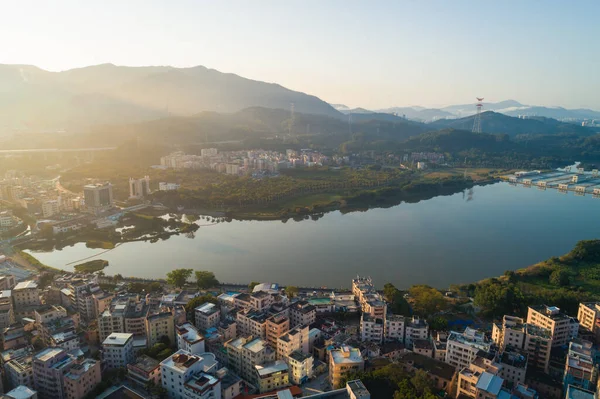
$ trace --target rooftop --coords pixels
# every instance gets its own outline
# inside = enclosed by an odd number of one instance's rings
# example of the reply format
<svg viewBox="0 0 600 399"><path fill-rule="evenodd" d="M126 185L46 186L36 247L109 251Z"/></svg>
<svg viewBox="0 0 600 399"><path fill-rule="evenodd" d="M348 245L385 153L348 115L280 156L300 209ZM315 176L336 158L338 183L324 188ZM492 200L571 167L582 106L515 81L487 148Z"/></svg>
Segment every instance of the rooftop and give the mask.
<svg viewBox="0 0 600 399"><path fill-rule="evenodd" d="M128 364L128 368L133 368L138 369L144 372L149 373L154 370L160 366L160 362L146 355L142 355L137 358L136 363Z"/></svg>
<svg viewBox="0 0 600 399"><path fill-rule="evenodd" d="M37 283L31 280L27 281L24 281L17 284L13 289L15 291L26 289L37 289L38 287Z"/></svg>
<svg viewBox="0 0 600 399"><path fill-rule="evenodd" d="M273 374L283 372L287 373L288 369L288 365L282 360L279 360L272 363L267 364L263 366L259 365L254 366L258 374L261 378L267 377Z"/></svg>
<svg viewBox="0 0 600 399"><path fill-rule="evenodd" d="M252 352L257 353L263 350L268 346L266 342L260 338L255 338L244 345L242 346L246 349L251 351Z"/></svg>
<svg viewBox="0 0 600 399"><path fill-rule="evenodd" d="M207 389L207 388L216 384L220 381L213 376L205 373L201 373L195 376L189 380L185 383L185 387L195 391L202 392Z"/></svg>
<svg viewBox="0 0 600 399"><path fill-rule="evenodd" d="M192 344L202 341L204 338L192 324L188 322L183 324L176 327L177 334L182 336L185 341Z"/></svg>
<svg viewBox="0 0 600 399"><path fill-rule="evenodd" d="M483 372L479 378L475 388L477 388L493 395L498 395L502 386L504 381L502 378L487 372Z"/></svg>
<svg viewBox="0 0 600 399"><path fill-rule="evenodd" d="M407 353L400 355L399 361L402 363L406 363L417 369L423 370L429 374L451 381L456 371L455 367L442 361L437 360L423 355L412 352L407 352Z"/></svg>
<svg viewBox="0 0 600 399"><path fill-rule="evenodd" d="M570 385L569 385L567 389L567 393L566 394L565 399L596 399L594 392L575 387L576 386Z"/></svg>
<svg viewBox="0 0 600 399"><path fill-rule="evenodd" d="M85 359L84 361L78 364L75 364L65 376L65 378L68 378L72 380L77 380L81 378L83 374L89 370L98 363L93 359Z"/></svg>
<svg viewBox="0 0 600 399"><path fill-rule="evenodd" d="M36 391L33 390L24 385L20 385L15 388L6 394L8 396L14 399L27 399L36 396Z"/></svg>
<svg viewBox="0 0 600 399"><path fill-rule="evenodd" d="M104 340L103 345L119 346L123 346L124 345L129 341L133 339L133 334L129 333L112 333Z"/></svg>
<svg viewBox="0 0 600 399"><path fill-rule="evenodd" d="M218 309L215 304L208 302L207 302L195 308L195 312L199 312L208 315L213 314L218 311Z"/></svg>
<svg viewBox="0 0 600 399"><path fill-rule="evenodd" d="M35 360L39 360L43 362L45 362L55 357L64 353L65 353L63 349L62 348L50 347L52 348L47 348L36 354L34 357Z"/></svg>
<svg viewBox="0 0 600 399"><path fill-rule="evenodd" d="M337 364L350 363L355 363L364 362L360 350L357 348L355 348L344 345L339 349L335 349L330 352L331 360L332 358L333 363Z"/></svg>
<svg viewBox="0 0 600 399"><path fill-rule="evenodd" d="M347 386L354 395L356 397L365 397L370 394L369 393L369 392L364 385L361 380L355 380L347 382Z"/></svg>

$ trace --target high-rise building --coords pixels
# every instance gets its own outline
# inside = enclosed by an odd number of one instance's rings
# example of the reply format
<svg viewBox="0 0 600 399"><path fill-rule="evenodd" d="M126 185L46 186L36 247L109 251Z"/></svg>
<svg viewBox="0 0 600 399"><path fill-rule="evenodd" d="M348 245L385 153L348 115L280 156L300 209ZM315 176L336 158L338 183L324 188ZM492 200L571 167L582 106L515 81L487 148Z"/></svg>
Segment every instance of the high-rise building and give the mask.
<svg viewBox="0 0 600 399"><path fill-rule="evenodd" d="M92 184L84 186L84 198L85 204L88 210L93 211L99 211L110 208L114 205L112 188L112 184L108 182L101 184Z"/></svg>
<svg viewBox="0 0 600 399"><path fill-rule="evenodd" d="M132 198L142 198L150 194L150 180L149 176L145 176L139 179L129 178L129 190L130 192L129 197Z"/></svg>

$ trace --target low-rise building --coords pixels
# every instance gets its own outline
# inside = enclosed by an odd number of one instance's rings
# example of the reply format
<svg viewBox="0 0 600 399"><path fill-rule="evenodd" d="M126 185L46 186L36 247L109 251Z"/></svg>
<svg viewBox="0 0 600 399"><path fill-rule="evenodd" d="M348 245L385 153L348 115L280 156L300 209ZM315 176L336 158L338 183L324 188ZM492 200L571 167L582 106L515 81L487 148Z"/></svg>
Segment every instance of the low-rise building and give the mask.
<svg viewBox="0 0 600 399"><path fill-rule="evenodd" d="M34 387L33 372L33 355L28 355L15 358L4 365L4 369L9 388L15 388L19 386L26 386L32 388Z"/></svg>
<svg viewBox="0 0 600 399"><path fill-rule="evenodd" d="M428 339L418 339L413 341L413 352L425 356L432 358L433 358L434 351L434 347L432 342Z"/></svg>
<svg viewBox="0 0 600 399"><path fill-rule="evenodd" d="M266 333L268 314L263 312L250 309L245 309L238 312L236 316L236 322L238 334L245 336L251 335L266 340Z"/></svg>
<svg viewBox="0 0 600 399"><path fill-rule="evenodd" d="M491 342L488 342L483 333L479 331L467 327L463 333L452 331L449 335L447 343L446 360L444 361L458 369L469 367L470 363L474 360L478 352L482 351L487 353L491 351L492 346Z"/></svg>
<svg viewBox="0 0 600 399"><path fill-rule="evenodd" d="M386 315L385 322L384 339L386 342L390 342L395 341L404 343L405 325L405 320L404 316L398 315Z"/></svg>
<svg viewBox="0 0 600 399"><path fill-rule="evenodd" d="M172 399L183 399L199 397L202 398L209 398L211 393L215 399L221 396L220 387L217 388L212 379L208 378L204 373L215 372L218 364L214 355L210 353L206 353L201 355L195 355L179 349L175 354L167 358L160 363L160 370L162 386L167 392L168 397ZM197 378L207 378L208 381L202 380L198 382ZM207 396L201 396L202 392L209 393ZM184 386L189 383L189 388Z"/></svg>
<svg viewBox="0 0 600 399"><path fill-rule="evenodd" d="M287 356L296 351L300 351L301 353L308 354L309 352L309 329L307 325L298 325L283 335L278 338L276 350L277 352L277 359L286 359Z"/></svg>
<svg viewBox="0 0 600 399"><path fill-rule="evenodd" d="M368 341L378 343L382 343L384 339L384 335L385 325L384 319L380 318L375 318L371 317L369 313L364 313L361 315L360 326L360 333L362 341Z"/></svg>
<svg viewBox="0 0 600 399"><path fill-rule="evenodd" d="M528 356L526 352L513 348L507 346L503 352L498 356L497 361L500 366L498 375L506 381L511 382L513 386L517 386L519 384L525 384Z"/></svg>
<svg viewBox="0 0 600 399"><path fill-rule="evenodd" d="M256 381L260 392L262 393L280 389L289 386L289 380L288 367L287 363L281 360L277 360L277 361L263 365L255 365L256 375Z"/></svg>
<svg viewBox="0 0 600 399"><path fill-rule="evenodd" d="M220 319L220 311L218 307L213 303L207 302L195 308L195 324L198 329L202 330L206 330L210 328L218 326Z"/></svg>
<svg viewBox="0 0 600 399"><path fill-rule="evenodd" d="M415 372L417 370L424 370L433 383L437 390L449 391L450 385L457 370L452 366L444 362L412 352L405 351L398 356L396 360L406 372L411 373Z"/></svg>
<svg viewBox="0 0 600 399"><path fill-rule="evenodd" d="M130 363L134 362L133 334L129 333L111 333L103 342L103 360L108 368L125 368Z"/></svg>
<svg viewBox="0 0 600 399"><path fill-rule="evenodd" d="M501 393L504 380L500 377L486 371L482 372L478 370L469 367L465 367L459 372L458 379L458 397L492 399L501 398ZM507 397L511 397L509 393Z"/></svg>
<svg viewBox="0 0 600 399"><path fill-rule="evenodd" d="M303 353L299 351L296 351L287 356L285 360L289 367L290 381L294 384L301 385L307 382L313 375L314 359L312 355Z"/></svg>
<svg viewBox="0 0 600 399"><path fill-rule="evenodd" d="M155 312L149 313L145 320L147 343L148 347L151 347L155 344L161 341L165 336L171 344L175 342L175 334L174 315L172 309L162 308Z"/></svg>
<svg viewBox="0 0 600 399"><path fill-rule="evenodd" d="M594 364L594 360L592 352L594 351L593 346L591 342L578 340L570 343L567 355L563 379L564 390L566 390L569 385L588 390L595 390L598 379L598 367Z"/></svg>
<svg viewBox="0 0 600 399"><path fill-rule="evenodd" d="M254 383L256 378L255 365L263 365L267 363L275 361L276 355L275 351L261 338L246 337L240 337L226 342L225 346L227 350L229 367L246 380Z"/></svg>
<svg viewBox="0 0 600 399"><path fill-rule="evenodd" d="M67 399L82 399L92 391L102 380L100 363L92 359L86 359L70 367L72 368L64 375L64 384L66 396Z"/></svg>
<svg viewBox="0 0 600 399"><path fill-rule="evenodd" d="M40 291L36 282L29 280L31 281L24 281L19 283L13 288L12 293L13 301L16 308L31 306L37 306L41 305L40 296Z"/></svg>
<svg viewBox="0 0 600 399"><path fill-rule="evenodd" d="M407 348L412 348L414 340L419 339L427 339L429 332L429 327L425 320L419 318L415 316L411 317L413 318L405 320L405 344Z"/></svg>
<svg viewBox="0 0 600 399"><path fill-rule="evenodd" d="M127 377L130 382L140 387L145 388L150 384L159 385L161 384L160 366L160 362L146 355L142 355L137 358L135 362L127 365Z"/></svg>
<svg viewBox="0 0 600 399"><path fill-rule="evenodd" d="M206 352L204 338L192 324L188 322L184 324L176 326L177 344L177 348L193 354L200 354Z"/></svg>
<svg viewBox="0 0 600 399"><path fill-rule="evenodd" d="M5 397L9 399L38 399L38 395L36 391L27 386L21 385L15 388L7 393L6 393Z"/></svg>
<svg viewBox="0 0 600 399"><path fill-rule="evenodd" d="M299 301L289 306L290 327L294 327L298 325L306 325L310 326L312 324L316 321L316 316L317 312L315 307L311 305L306 301Z"/></svg>
<svg viewBox="0 0 600 399"><path fill-rule="evenodd" d="M343 345L340 349L334 349L330 351L329 358L329 382L332 388L339 388L344 377L351 373L355 373L360 371L364 371L364 360L359 349Z"/></svg>

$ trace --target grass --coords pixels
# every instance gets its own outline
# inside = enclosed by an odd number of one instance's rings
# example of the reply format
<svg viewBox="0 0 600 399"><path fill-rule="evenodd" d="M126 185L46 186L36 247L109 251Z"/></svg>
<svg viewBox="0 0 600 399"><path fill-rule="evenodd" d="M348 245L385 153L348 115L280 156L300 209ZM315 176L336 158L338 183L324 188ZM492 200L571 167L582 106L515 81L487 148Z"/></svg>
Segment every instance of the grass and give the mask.
<svg viewBox="0 0 600 399"><path fill-rule="evenodd" d="M103 270L104 268L108 266L109 262L105 260L93 260L80 264L74 266L75 271L80 272L87 273L91 273Z"/></svg>
<svg viewBox="0 0 600 399"><path fill-rule="evenodd" d="M19 255L27 262L32 266L40 270L51 271L56 272L60 272L60 270L56 268L46 265L40 262L38 259L31 255L21 250L19 250Z"/></svg>

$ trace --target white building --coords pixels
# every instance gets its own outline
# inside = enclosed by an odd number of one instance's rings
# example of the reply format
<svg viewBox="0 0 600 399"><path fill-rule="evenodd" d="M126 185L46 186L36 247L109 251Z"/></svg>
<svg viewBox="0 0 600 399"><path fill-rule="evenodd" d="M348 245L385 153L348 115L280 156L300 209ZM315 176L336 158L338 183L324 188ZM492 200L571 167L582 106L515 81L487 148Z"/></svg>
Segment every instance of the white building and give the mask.
<svg viewBox="0 0 600 399"><path fill-rule="evenodd" d="M413 317L413 318L405 322L405 344L407 348L412 347L413 342L418 339L427 339L429 333L428 326L425 320L421 319L417 317Z"/></svg>
<svg viewBox="0 0 600 399"><path fill-rule="evenodd" d="M111 333L103 343L103 359L108 368L125 368L128 364L133 362L134 360L133 334L129 333Z"/></svg>
<svg viewBox="0 0 600 399"><path fill-rule="evenodd" d="M139 179L129 178L129 187L130 193L129 198L142 198L150 194L150 179L147 175Z"/></svg>
<svg viewBox="0 0 600 399"><path fill-rule="evenodd" d="M289 367L289 374L290 380L293 384L300 385L306 383L313 375L314 357L310 354L306 354L299 351L296 351L287 356L285 360Z"/></svg>
<svg viewBox="0 0 600 399"><path fill-rule="evenodd" d="M309 354L309 327L306 325L300 325L295 327L277 339L277 359L284 359L291 354L296 351L306 354Z"/></svg>
<svg viewBox="0 0 600 399"><path fill-rule="evenodd" d="M42 213L44 218L47 218L57 214L60 213L60 209L59 202L58 200L47 200L42 203L41 209L42 207Z"/></svg>
<svg viewBox="0 0 600 399"><path fill-rule="evenodd" d="M220 318L220 311L216 305L212 303L208 302L195 308L195 315L196 327L201 330L206 330L210 328L215 327L219 324Z"/></svg>
<svg viewBox="0 0 600 399"><path fill-rule="evenodd" d="M385 320L384 340L389 342L391 341L404 342L405 324L405 318L400 315L388 315ZM413 333L412 329L410 333Z"/></svg>
<svg viewBox="0 0 600 399"><path fill-rule="evenodd" d="M161 182L159 182L159 191L175 191L179 189L180 187L180 185L175 183Z"/></svg>
<svg viewBox="0 0 600 399"><path fill-rule="evenodd" d="M368 313L363 313L361 316L360 326L361 340L379 343L383 343L384 333L384 329L385 323L383 319L379 318L375 318L371 317Z"/></svg>
<svg viewBox="0 0 600 399"><path fill-rule="evenodd" d="M40 294L37 283L33 281L24 281L17 284L13 289L12 295L14 304L17 309L22 306L37 306L41 305L40 298Z"/></svg>
<svg viewBox="0 0 600 399"><path fill-rule="evenodd" d="M193 383L202 377L209 379L205 373L216 372L218 363L213 353L205 353L201 355L195 355L179 349L176 353L161 362L161 372L162 386L167 392L168 397L172 399L204 398L219 399L221 395L220 385L211 383L206 384L201 381L197 384ZM189 396L198 386L203 387L214 396L207 395L205 396ZM184 386L191 382L189 389Z"/></svg>
<svg viewBox="0 0 600 399"><path fill-rule="evenodd" d="M204 338L192 324L188 322L184 323L184 324L176 326L177 348L193 354L200 354L206 352Z"/></svg>
<svg viewBox="0 0 600 399"><path fill-rule="evenodd" d="M478 350L479 351L489 352L491 348L491 343L486 340L485 336L482 332L467 327L463 333L456 332L454 331L450 332L447 342L446 357L445 362L459 369L469 367L470 363L476 358Z"/></svg>

